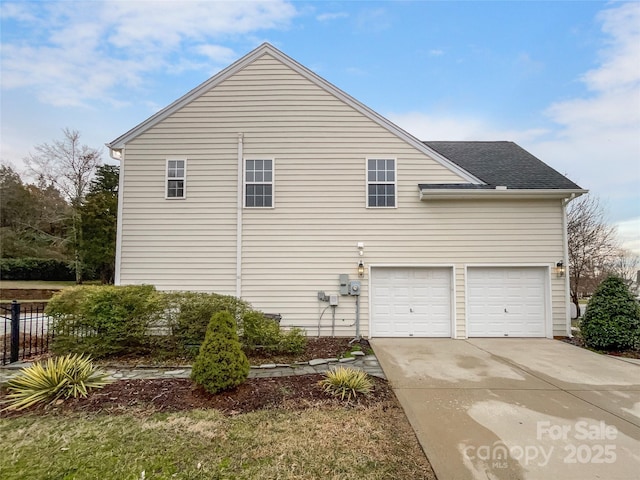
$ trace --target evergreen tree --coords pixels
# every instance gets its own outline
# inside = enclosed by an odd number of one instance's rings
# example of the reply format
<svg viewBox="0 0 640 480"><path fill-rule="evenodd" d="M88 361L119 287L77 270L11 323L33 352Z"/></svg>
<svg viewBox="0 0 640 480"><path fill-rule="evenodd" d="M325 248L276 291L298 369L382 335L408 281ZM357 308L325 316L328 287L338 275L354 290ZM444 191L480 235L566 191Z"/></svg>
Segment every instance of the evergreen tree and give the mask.
<svg viewBox="0 0 640 480"><path fill-rule="evenodd" d="M590 300L584 317L580 324L581 333L587 346L603 350L624 350L640 346L640 304L633 296L628 287L620 277L611 276L602 282Z"/></svg>
<svg viewBox="0 0 640 480"><path fill-rule="evenodd" d="M191 377L195 382L211 393L215 393L238 386L246 380L250 367L246 356L242 350L236 330L234 318L229 312L223 311L213 315L207 329L204 341L200 348L200 351L193 365Z"/></svg>
<svg viewBox="0 0 640 480"><path fill-rule="evenodd" d="M119 167L111 165L103 165L97 168L96 175L90 186L89 191L80 209L80 215L82 223L82 242L80 248L86 271L88 277L99 277L102 283L114 283L118 199Z"/></svg>

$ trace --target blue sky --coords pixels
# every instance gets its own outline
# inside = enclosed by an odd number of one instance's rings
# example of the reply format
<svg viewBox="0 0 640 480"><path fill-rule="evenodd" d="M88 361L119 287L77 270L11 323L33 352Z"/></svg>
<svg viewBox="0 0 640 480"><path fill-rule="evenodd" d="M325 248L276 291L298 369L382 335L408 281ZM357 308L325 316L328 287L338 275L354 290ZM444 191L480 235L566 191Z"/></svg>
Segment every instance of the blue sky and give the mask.
<svg viewBox="0 0 640 480"><path fill-rule="evenodd" d="M81 131L83 142L98 149L262 43L267 41L422 140L513 140L599 197L607 208L610 221L617 224L626 246L640 252L640 2L557 1L547 2L331 2L241 1L237 2L153 1L57 1L1 2L1 161L23 171L23 158L39 144L60 138L64 126Z"/></svg>

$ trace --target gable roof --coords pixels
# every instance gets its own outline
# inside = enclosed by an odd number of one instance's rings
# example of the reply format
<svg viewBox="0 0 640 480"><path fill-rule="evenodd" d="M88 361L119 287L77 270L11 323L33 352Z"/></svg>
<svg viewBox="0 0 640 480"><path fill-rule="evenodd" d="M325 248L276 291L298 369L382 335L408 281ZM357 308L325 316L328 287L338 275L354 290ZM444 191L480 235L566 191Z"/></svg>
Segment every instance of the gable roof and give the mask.
<svg viewBox="0 0 640 480"><path fill-rule="evenodd" d="M583 190L579 186L513 142L505 141L429 141L424 143L476 177L483 181L486 185L463 185L459 184L429 185L420 185L421 188L486 189L494 189L500 185L510 189Z"/></svg>
<svg viewBox="0 0 640 480"><path fill-rule="evenodd" d="M158 112L116 139L106 144L112 154L124 148L125 144L143 133L165 119L172 114L247 66L266 54L270 55L283 63L316 85L344 102L379 125L433 159L441 165L459 175L462 179L474 184L482 184L481 180L410 134L313 72L286 55L268 43L264 43L257 48Z"/></svg>

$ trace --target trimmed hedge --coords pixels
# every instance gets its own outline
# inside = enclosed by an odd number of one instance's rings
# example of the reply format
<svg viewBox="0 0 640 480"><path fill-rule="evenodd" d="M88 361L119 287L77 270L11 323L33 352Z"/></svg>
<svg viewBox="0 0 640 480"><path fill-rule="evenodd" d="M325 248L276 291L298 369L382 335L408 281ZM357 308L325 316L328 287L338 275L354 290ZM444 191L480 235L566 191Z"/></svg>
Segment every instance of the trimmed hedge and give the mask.
<svg viewBox="0 0 640 480"><path fill-rule="evenodd" d="M45 313L54 319L54 337L51 349L57 354L76 353L85 353L97 358L130 354L148 354L158 357L173 357L180 356L195 358L205 339L207 329L214 314L228 313L234 321L236 332L240 334L240 341L247 349L259 346L275 353L293 353L303 351L307 340L300 328L284 333L277 323L267 318L260 312L253 310L247 302L232 296L191 292L159 292L151 285L134 286L78 286L66 288L54 295L48 304Z"/></svg>
<svg viewBox="0 0 640 480"><path fill-rule="evenodd" d="M262 312L256 311L248 311L243 318L243 330L241 339L245 347L250 350L261 350L273 353L289 353L294 354L301 353L306 348L307 340L304 331L298 328L294 328L285 333L276 321L266 317Z"/></svg>
<svg viewBox="0 0 640 480"><path fill-rule="evenodd" d="M0 277L5 280L31 280L54 281L70 281L75 280L75 274L73 269L65 262L53 259L27 258L2 258L0 261Z"/></svg>
<svg viewBox="0 0 640 480"><path fill-rule="evenodd" d="M185 349L187 354L197 354L197 349L203 343L207 329L213 315L220 312L229 312L241 327L243 317L247 312L251 311L251 307L247 302L232 296L211 293L211 294L195 292L172 292L170 293L162 293L162 304L163 315L177 343Z"/></svg>
<svg viewBox="0 0 640 480"><path fill-rule="evenodd" d="M54 337L51 349L57 354L72 353L89 354L96 358L129 354L144 354L152 351L154 337L149 334L149 330L158 319L159 309L159 297L153 286L78 286L65 289L51 298L44 312L54 318Z"/></svg>

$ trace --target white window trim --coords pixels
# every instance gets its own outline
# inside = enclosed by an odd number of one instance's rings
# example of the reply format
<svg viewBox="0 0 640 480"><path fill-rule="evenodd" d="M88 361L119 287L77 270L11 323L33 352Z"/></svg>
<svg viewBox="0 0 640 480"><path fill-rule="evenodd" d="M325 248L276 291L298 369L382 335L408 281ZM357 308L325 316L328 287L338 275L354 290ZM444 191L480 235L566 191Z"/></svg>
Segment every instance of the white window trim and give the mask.
<svg viewBox="0 0 640 480"><path fill-rule="evenodd" d="M397 157L386 155L378 155L374 156L369 156L365 158L365 204L367 209L393 209L398 208L398 166ZM369 160L394 160L394 182L369 182L368 177L368 164ZM376 184L380 183L387 184L392 184L395 186L394 191L394 206L369 206L369 199L368 188L370 184Z"/></svg>
<svg viewBox="0 0 640 480"><path fill-rule="evenodd" d="M167 158L165 164L165 199L170 200L181 200L186 199L187 195L187 158ZM184 161L184 177L169 177L169 161ZM169 187L169 180L183 180L183 195L179 197L171 197L168 195Z"/></svg>
<svg viewBox="0 0 640 480"><path fill-rule="evenodd" d="M243 208L252 209L261 209L266 210L275 208L275 189L276 163L274 157L266 156L253 156L243 158L243 167L242 171L243 181ZM270 182L246 182L246 165L248 160L270 160L272 163L272 178ZM272 188L271 199L271 206L267 207L263 206L246 206L246 198L247 184L270 184Z"/></svg>

